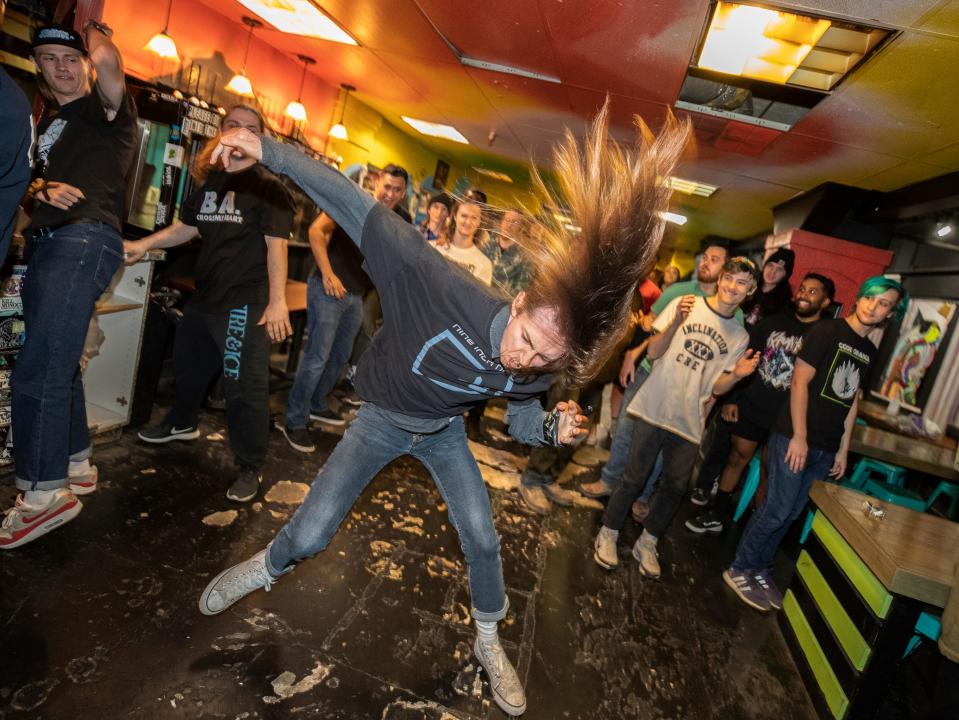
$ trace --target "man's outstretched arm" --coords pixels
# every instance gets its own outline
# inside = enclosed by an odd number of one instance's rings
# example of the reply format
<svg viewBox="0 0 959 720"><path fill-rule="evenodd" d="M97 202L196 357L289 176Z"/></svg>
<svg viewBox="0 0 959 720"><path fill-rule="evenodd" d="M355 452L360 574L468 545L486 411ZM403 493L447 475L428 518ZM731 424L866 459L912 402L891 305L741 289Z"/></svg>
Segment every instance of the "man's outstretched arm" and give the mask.
<svg viewBox="0 0 959 720"><path fill-rule="evenodd" d="M224 132L211 158L214 162L222 156L224 166L228 167L232 153L255 158L274 173L288 175L320 207L325 211L356 244L360 247L364 222L376 202L374 198L336 170L305 155L292 146L283 144L266 137L257 135L243 128Z"/></svg>

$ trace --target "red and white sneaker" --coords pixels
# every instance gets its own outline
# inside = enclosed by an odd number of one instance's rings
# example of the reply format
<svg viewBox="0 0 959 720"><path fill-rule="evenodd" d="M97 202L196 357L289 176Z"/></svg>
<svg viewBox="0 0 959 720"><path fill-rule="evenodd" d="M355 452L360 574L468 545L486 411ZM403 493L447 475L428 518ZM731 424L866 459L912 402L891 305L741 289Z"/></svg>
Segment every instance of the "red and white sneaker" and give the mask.
<svg viewBox="0 0 959 720"><path fill-rule="evenodd" d="M5 512L5 516L0 527L0 550L12 549L32 541L76 517L84 506L69 489L61 489L54 492L48 502L42 506L28 505L20 494L14 506Z"/></svg>
<svg viewBox="0 0 959 720"><path fill-rule="evenodd" d="M96 491L97 487L98 474L98 470L96 466L91 466L90 472L82 475L69 475L69 489L77 496L88 495Z"/></svg>

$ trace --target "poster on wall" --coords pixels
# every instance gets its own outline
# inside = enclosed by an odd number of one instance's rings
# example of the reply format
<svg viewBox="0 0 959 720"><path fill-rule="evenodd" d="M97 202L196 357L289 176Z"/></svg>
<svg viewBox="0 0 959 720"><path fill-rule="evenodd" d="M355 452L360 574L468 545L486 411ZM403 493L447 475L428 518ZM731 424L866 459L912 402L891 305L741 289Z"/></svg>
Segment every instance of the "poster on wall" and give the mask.
<svg viewBox="0 0 959 720"><path fill-rule="evenodd" d="M912 412L922 412L919 402L919 393L928 371L935 360L956 311L956 303L935 299L912 299L900 328L900 332L882 379L879 391L882 396ZM931 382L935 378L927 378Z"/></svg>

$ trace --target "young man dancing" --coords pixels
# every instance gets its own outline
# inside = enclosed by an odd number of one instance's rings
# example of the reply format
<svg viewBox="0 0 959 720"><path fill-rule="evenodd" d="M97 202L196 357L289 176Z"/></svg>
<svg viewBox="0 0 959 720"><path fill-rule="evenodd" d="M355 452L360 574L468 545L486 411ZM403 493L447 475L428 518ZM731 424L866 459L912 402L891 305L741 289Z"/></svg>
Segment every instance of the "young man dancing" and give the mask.
<svg viewBox="0 0 959 720"><path fill-rule="evenodd" d="M725 394L740 380L754 371L759 359L758 353L746 352L748 333L734 318L738 307L757 288L758 274L755 265L743 256L728 260L723 266L716 293L703 299L688 295L674 299L656 319L653 328L657 333L650 339L647 355L656 361L648 380L640 388L627 410L636 420L629 463L620 483L613 492L603 516L602 526L594 542L594 559L602 568L613 569L618 565L617 538L633 502L640 494L659 453L663 452L663 472L652 497L642 536L636 542L632 552L643 576L657 579L661 576L656 544L670 524L684 494L702 435L708 408L717 396Z"/></svg>
<svg viewBox="0 0 959 720"><path fill-rule="evenodd" d="M215 157L257 159L274 172L287 174L355 240L365 258L364 267L381 295L385 321L357 370L357 391L365 403L318 475L304 503L266 549L215 577L199 599L203 614L218 614L255 589L268 588L295 564L325 549L351 506L380 469L397 457L409 453L426 466L446 501L467 562L473 617L479 632L473 649L488 674L495 702L506 712L517 716L526 710L525 692L497 637L497 623L508 611L499 550L488 494L467 443L461 414L471 406L494 396L507 397L510 434L531 445L572 443L587 422L575 402L558 403L554 411L545 413L537 398L554 382L553 373L564 373L571 385L580 385L598 371L623 331L634 287L650 265L664 230L659 214L666 206L670 190L663 183L685 145L689 126L671 121L655 141L641 133L636 154L608 141L605 109L598 117L581 149L570 133L554 157L565 200L582 232L576 236L557 223L543 228L536 278L510 302L458 269L422 241L417 229L405 224L337 172L285 146L243 130L224 135Z"/></svg>
<svg viewBox="0 0 959 720"><path fill-rule="evenodd" d="M842 476L846 470L847 456L858 405L858 393L877 354L877 349L865 336L896 312L903 313L908 299L903 287L895 280L875 275L861 285L853 311L846 318L821 321L806 334L793 372L788 401L781 410L768 443L769 475L765 502L752 516L740 540L732 566L723 573L724 580L744 603L763 612L781 608L783 596L772 580L770 569L784 535L806 506L809 490L814 480Z"/></svg>

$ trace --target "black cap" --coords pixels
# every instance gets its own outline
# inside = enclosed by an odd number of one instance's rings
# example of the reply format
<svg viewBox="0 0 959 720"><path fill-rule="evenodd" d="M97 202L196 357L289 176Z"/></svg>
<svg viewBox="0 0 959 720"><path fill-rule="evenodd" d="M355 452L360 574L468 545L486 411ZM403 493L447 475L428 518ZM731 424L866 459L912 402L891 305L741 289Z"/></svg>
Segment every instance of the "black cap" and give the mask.
<svg viewBox="0 0 959 720"><path fill-rule="evenodd" d="M783 264L786 272L786 278L789 278L792 274L795 262L795 253L791 249L782 247L777 249L766 259L765 263L776 262Z"/></svg>
<svg viewBox="0 0 959 720"><path fill-rule="evenodd" d="M51 24L41 28L36 32L32 45L33 48L44 45L59 45L72 48L84 54L87 53L83 39L80 35L73 30L56 24Z"/></svg>
<svg viewBox="0 0 959 720"><path fill-rule="evenodd" d="M451 210L453 202L452 198L446 193L444 192L433 195L430 199L427 207L437 203L444 205L449 212Z"/></svg>

